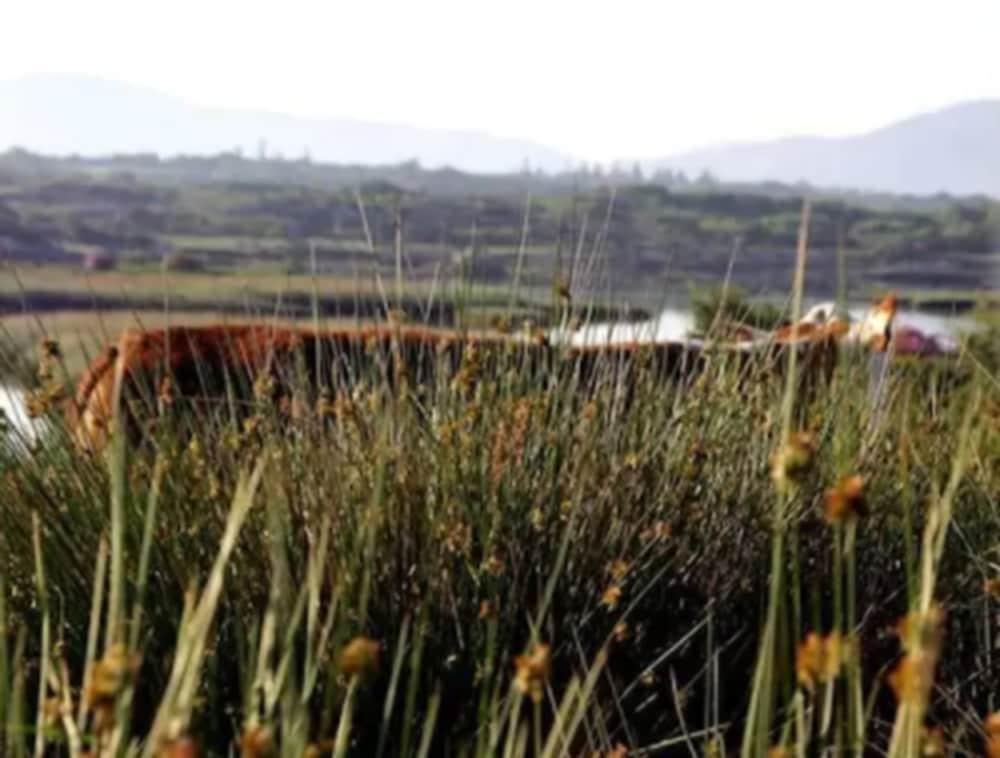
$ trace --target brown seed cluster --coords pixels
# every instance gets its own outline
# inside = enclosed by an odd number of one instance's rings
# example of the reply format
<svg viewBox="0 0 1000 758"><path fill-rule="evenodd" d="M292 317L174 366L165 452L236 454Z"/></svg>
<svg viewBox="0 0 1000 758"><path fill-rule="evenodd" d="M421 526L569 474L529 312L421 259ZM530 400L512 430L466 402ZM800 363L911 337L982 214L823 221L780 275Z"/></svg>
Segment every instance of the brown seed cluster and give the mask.
<svg viewBox="0 0 1000 758"><path fill-rule="evenodd" d="M838 524L857 520L867 514L867 505L864 492L865 481L860 475L849 475L841 478L835 486L827 490L824 497L824 519L831 524Z"/></svg>
<svg viewBox="0 0 1000 758"><path fill-rule="evenodd" d="M837 677L846 659L847 647L845 638L838 632L823 636L811 631L798 646L796 652L796 672L799 683L802 687L811 692L815 691L817 685L831 681Z"/></svg>
<svg viewBox="0 0 1000 758"><path fill-rule="evenodd" d="M935 605L927 612L914 611L902 619L896 630L904 649L904 654L889 676L889 683L899 702L912 704L921 707L926 707L933 684L935 672L941 649L943 624L943 612Z"/></svg>
<svg viewBox="0 0 1000 758"><path fill-rule="evenodd" d="M515 671L514 684L521 693L528 696L536 703L541 702L551 669L551 649L548 644L540 643L534 643L532 647L527 653L515 657L514 661Z"/></svg>
<svg viewBox="0 0 1000 758"><path fill-rule="evenodd" d="M184 736L167 742L160 746L157 752L157 758L198 758L200 754L197 743L189 737Z"/></svg>
<svg viewBox="0 0 1000 758"><path fill-rule="evenodd" d="M276 749L273 737L269 730L259 725L248 727L238 739L238 746L241 758L266 758L274 754Z"/></svg>
<svg viewBox="0 0 1000 758"><path fill-rule="evenodd" d="M986 736L986 754L987 758L1000 758L1000 711L996 711L986 718L984 724L984 729Z"/></svg>
<svg viewBox="0 0 1000 758"><path fill-rule="evenodd" d="M818 448L818 440L812 432L802 431L790 435L787 441L771 457L771 477L780 491L785 492L799 483L811 467Z"/></svg>
<svg viewBox="0 0 1000 758"><path fill-rule="evenodd" d="M627 747L621 743L617 743L609 750L601 751L597 751L590 754L590 758L627 758L629 752Z"/></svg>
<svg viewBox="0 0 1000 758"><path fill-rule="evenodd" d="M376 672L379 666L380 646L379 642L364 636L359 636L352 639L340 652L338 659L338 666L341 672L348 676L364 675Z"/></svg>
<svg viewBox="0 0 1000 758"><path fill-rule="evenodd" d="M657 542L666 540L672 536L673 530L669 522L658 520L640 534L640 538L644 543L653 542Z"/></svg>
<svg viewBox="0 0 1000 758"><path fill-rule="evenodd" d="M95 730L100 733L112 728L114 711L117 700L126 687L138 673L141 658L136 654L129 654L123 645L117 644L109 648L102 659L95 662L92 666L87 686L83 694L85 705L93 712L95 719Z"/></svg>
<svg viewBox="0 0 1000 758"><path fill-rule="evenodd" d="M26 411L29 418L38 418L44 416L58 407L65 399L67 395L64 383L59 380L56 370L62 357L61 349L56 341L49 339L44 339L39 346L39 356L37 372L38 386L27 394L25 401Z"/></svg>
<svg viewBox="0 0 1000 758"><path fill-rule="evenodd" d="M265 402L271 400L276 389L276 384L273 377L269 372L260 372L253 381L253 393L254 399L261 402Z"/></svg>
<svg viewBox="0 0 1000 758"><path fill-rule="evenodd" d="M489 576L498 577L504 573L506 566L502 556L499 552L493 551L483 563L482 568Z"/></svg>
<svg viewBox="0 0 1000 758"><path fill-rule="evenodd" d="M983 586L984 592L987 596L1000 601L1000 577L996 578L989 578L984 581Z"/></svg>
<svg viewBox="0 0 1000 758"><path fill-rule="evenodd" d="M942 758L947 754L944 733L941 727L924 727L921 731L921 755L925 758Z"/></svg>
<svg viewBox="0 0 1000 758"><path fill-rule="evenodd" d="M605 589L601 597L601 603L608 611L612 611L616 609L623 593L622 588L616 584L612 584Z"/></svg>
<svg viewBox="0 0 1000 758"><path fill-rule="evenodd" d="M472 544L472 526L458 517L454 516L442 520L437 528L439 538L445 551L450 554L460 556L465 556L469 554Z"/></svg>
<svg viewBox="0 0 1000 758"><path fill-rule="evenodd" d="M464 396L469 395L483 371L483 362L482 355L474 343L470 343L463 352L460 367L453 377L451 385L454 392Z"/></svg>
<svg viewBox="0 0 1000 758"><path fill-rule="evenodd" d="M510 466L518 466L523 459L529 427L533 411L533 404L530 398L521 397L514 403L508 417L501 418L494 433L490 459L490 476L492 484L497 485L502 481Z"/></svg>

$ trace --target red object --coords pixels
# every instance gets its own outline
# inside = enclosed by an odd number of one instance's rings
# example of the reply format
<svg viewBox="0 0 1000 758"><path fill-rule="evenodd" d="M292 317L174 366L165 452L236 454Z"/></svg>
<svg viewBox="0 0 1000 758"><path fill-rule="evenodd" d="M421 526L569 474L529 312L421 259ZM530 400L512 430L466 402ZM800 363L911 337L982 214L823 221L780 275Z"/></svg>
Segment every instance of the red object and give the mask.
<svg viewBox="0 0 1000 758"><path fill-rule="evenodd" d="M893 330L892 341L892 351L899 355L908 355L925 357L941 355L947 352L951 352L950 346L945 346L933 335L929 335L913 327L901 325Z"/></svg>

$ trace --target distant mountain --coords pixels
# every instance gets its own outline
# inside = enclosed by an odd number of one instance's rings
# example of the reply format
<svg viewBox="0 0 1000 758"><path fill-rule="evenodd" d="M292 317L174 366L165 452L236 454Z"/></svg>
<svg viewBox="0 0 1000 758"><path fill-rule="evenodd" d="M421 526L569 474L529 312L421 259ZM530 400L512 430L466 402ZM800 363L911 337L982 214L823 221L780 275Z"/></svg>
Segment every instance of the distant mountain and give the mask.
<svg viewBox="0 0 1000 758"><path fill-rule="evenodd" d="M42 75L0 81L0 151L16 146L41 154L100 156L127 153L156 153L163 157L182 155L212 155L237 149L252 157L265 145L267 156L297 159L307 154L315 162L379 166L414 160L429 168L449 167L475 173L516 173L526 164L551 174L575 169L580 163L569 154L527 140L509 139L471 131L438 130L344 119L312 119L258 111L199 107L148 88L88 77ZM966 103L907 119L869 133L846 138L798 137L758 143L734 143L641 162L647 173L662 169L682 171L693 180L706 171L726 183L771 181L789 184L805 182L817 188L875 191L918 195L979 193L1000 196L1000 99Z"/></svg>
<svg viewBox="0 0 1000 758"><path fill-rule="evenodd" d="M773 180L792 183L803 181L815 186L918 194L951 193L1000 195L1000 99L965 103L910 118L869 133L845 138L798 137L758 143L733 144L694 151L668 158L644 162L647 169L681 170L693 178L705 170L723 181L747 181Z"/></svg>
<svg viewBox="0 0 1000 758"><path fill-rule="evenodd" d="M151 152L162 156L214 154L237 148L255 156L259 146L265 145L268 154L294 159L308 153L312 159L343 164L393 164L415 159L428 168L446 166L483 173L516 172L527 162L534 169L562 172L576 163L571 156L529 141L502 138L471 131L436 130L352 120L302 118L257 111L198 107L151 89L93 78L52 75L38 75L0 82L0 150L17 147L48 154L108 155L118 153Z"/></svg>

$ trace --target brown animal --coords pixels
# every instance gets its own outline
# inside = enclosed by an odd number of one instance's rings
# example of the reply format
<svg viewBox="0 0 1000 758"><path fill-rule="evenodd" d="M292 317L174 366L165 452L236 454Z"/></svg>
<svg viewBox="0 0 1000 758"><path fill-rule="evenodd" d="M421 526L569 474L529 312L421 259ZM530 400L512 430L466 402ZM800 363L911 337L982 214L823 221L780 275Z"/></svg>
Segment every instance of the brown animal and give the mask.
<svg viewBox="0 0 1000 758"><path fill-rule="evenodd" d="M373 373L392 384L405 379L419 385L443 372L461 381L477 363L479 376L490 376L490 362L501 356L536 377L552 371L575 374L584 388L606 380L628 391L635 366L642 365L659 377L682 378L700 370L715 353L698 344L636 342L569 348L553 345L543 338L465 335L453 331L390 326L320 332L310 330L253 325L243 326L178 327L154 330L129 330L95 359L80 380L67 410L74 439L84 449L98 451L106 445L116 405L129 438L140 440L149 423L180 399L202 410L224 408L237 414L248 413L254 401L265 399L281 403L289 400L292 388L310 384L314 391L348 389ZM799 323L752 343L721 346L718 353L735 352L738 358L766 354L777 357L791 346L804 350L803 375L826 381L830 378L840 342L855 342L880 351L887 343L896 301L887 298L861 325L849 327L841 322ZM785 362L777 359L773 363L779 374Z"/></svg>
<svg viewBox="0 0 1000 758"><path fill-rule="evenodd" d="M257 325L124 331L117 344L106 348L82 375L67 413L76 443L89 450L99 450L106 445L116 404L120 403L124 426L132 439L141 437L146 422L182 397L202 408L227 407L239 414L254 401L265 397L278 403L290 398L291 388L306 384L331 389L345 389L374 374L393 384L405 377L416 384L428 382L441 371L459 379L474 364L493 361L501 356L535 375L547 370L577 370L584 379L595 380L601 365L607 366L620 379L629 369L637 352L637 344L597 348L558 349L544 341L503 336L476 336L422 328L377 327L324 332ZM698 353L678 344L647 345L647 363L658 375L681 374L687 364L699 361ZM489 366L478 366L477 376L489 376Z"/></svg>

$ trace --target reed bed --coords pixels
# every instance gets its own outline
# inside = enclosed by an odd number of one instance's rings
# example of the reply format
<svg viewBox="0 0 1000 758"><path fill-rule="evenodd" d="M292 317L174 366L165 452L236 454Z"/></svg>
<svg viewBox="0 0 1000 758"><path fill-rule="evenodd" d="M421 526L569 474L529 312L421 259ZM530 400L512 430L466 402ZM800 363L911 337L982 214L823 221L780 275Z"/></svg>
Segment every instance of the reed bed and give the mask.
<svg viewBox="0 0 1000 758"><path fill-rule="evenodd" d="M1000 663L1000 391L997 370L972 352L931 363L896 362L877 372L869 355L845 353L829 388L797 398L796 364L778 381L771 361L716 360L689 380L664 381L637 364L625 389L617 365L600 366L588 383L571 367L539 375L502 350L416 384L386 375L375 363L348 386L299 388L304 409L294 421L264 401L243 415L177 413L157 424L144 444L130 447L121 433L100 457L77 452L53 409L35 408L47 430L35 440L6 434L0 454L0 752L7 756L415 756L862 755L1000 754ZM49 343L29 382L60 394L59 346Z"/></svg>

